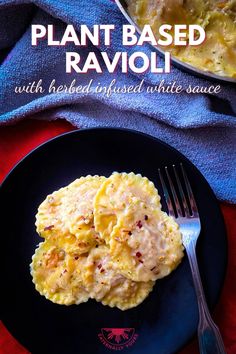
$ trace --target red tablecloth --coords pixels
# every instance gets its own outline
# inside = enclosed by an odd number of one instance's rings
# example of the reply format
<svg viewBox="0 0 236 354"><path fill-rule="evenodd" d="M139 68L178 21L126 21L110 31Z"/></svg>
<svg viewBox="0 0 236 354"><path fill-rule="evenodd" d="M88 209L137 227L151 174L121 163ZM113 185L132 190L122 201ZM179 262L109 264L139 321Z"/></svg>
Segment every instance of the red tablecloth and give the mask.
<svg viewBox="0 0 236 354"><path fill-rule="evenodd" d="M73 130L75 128L67 122L59 120L54 122L36 121L25 121L13 126L5 127L0 127L0 183L14 165L18 161L30 151L41 143L55 136L67 131ZM221 203L221 207L225 220L228 234L229 254L229 258L228 269L224 287L220 300L214 312L213 316L221 331L226 347L228 354L236 354L236 206L229 205ZM0 321L0 354L26 354L29 352L21 346L10 334ZM198 353L197 341L196 339L184 349L180 354L193 354Z"/></svg>

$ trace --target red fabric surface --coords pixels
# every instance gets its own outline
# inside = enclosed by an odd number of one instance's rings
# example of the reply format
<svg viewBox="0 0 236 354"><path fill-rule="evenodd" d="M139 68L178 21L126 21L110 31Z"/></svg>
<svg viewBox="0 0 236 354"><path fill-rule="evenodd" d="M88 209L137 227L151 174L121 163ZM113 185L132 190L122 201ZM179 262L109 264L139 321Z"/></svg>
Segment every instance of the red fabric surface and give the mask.
<svg viewBox="0 0 236 354"><path fill-rule="evenodd" d="M38 121L32 121L28 120L17 124L17 125L0 128L0 183L13 166L22 158L35 147L51 138L60 134L74 129L74 127L65 121L60 120L52 122ZM229 205L222 203L221 207L224 217L227 229L229 249L228 269L224 286L220 300L214 312L213 317L220 329L223 337L228 354L236 354L236 261L236 206ZM14 339L0 321L0 354L26 354L30 353L25 349ZM194 354L198 353L197 339L194 339L180 354Z"/></svg>

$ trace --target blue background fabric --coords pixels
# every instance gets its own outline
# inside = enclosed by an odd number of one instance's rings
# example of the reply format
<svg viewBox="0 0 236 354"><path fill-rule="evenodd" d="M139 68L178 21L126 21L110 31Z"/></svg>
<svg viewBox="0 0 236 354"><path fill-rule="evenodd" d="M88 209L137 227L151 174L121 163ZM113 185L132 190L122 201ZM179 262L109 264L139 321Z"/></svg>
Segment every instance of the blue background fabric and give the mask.
<svg viewBox="0 0 236 354"><path fill-rule="evenodd" d="M148 133L168 143L183 153L195 164L207 179L219 199L236 203L236 86L231 84L221 84L221 91L217 96L202 94L188 94L184 91L180 94L150 93L113 94L109 97L94 92L86 93L48 93L16 94L14 88L41 79L43 87L47 88L52 80L56 79L56 85L69 85L74 78L77 85L87 85L92 78L94 86L99 83L103 86L107 85L115 78L117 86L136 85L144 78L144 89L150 84L155 85L164 79L167 84L175 81L185 87L189 85L211 86L212 82L193 76L173 67L170 74L152 74L148 72L139 76L133 73L123 74L119 67L114 74L109 74L100 60L104 70L103 74L89 73L85 75L75 73L65 74L66 51L76 51L85 59L90 51L96 52L99 58L101 51L106 51L112 59L116 51L126 51L130 54L141 47L122 47L121 25L127 23L114 1L106 0L24 0L0 0L0 57L9 52L0 67L0 124L11 124L27 117L50 119L65 118L77 127L109 126L130 128ZM91 28L95 24L115 24L116 28L112 36L112 46L106 47L102 44L98 49L90 44L86 47L76 47L71 44L64 47L47 46L47 40L40 41L37 47L31 47L31 23L48 25L53 23L59 40L65 29L66 24L73 24L78 31L82 23ZM149 45L145 45L140 49L149 55L152 50ZM159 62L163 64L161 57Z"/></svg>

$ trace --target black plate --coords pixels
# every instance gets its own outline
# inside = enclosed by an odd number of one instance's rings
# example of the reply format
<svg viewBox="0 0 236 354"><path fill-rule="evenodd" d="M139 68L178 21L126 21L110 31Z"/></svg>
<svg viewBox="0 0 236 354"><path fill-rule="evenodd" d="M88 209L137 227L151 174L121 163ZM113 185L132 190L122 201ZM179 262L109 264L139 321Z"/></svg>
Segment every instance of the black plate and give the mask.
<svg viewBox="0 0 236 354"><path fill-rule="evenodd" d="M99 174L108 176L114 171L133 171L148 177L159 187L157 176L157 167L183 162L192 184L199 207L202 224L202 231L198 244L198 260L207 300L211 308L216 303L223 283L227 258L225 229L221 213L214 195L206 181L196 168L181 154L161 141L141 133L126 130L105 128L76 131L62 135L42 145L31 153L17 165L4 181L0 189L1 211L1 297L0 308L3 321L12 334L27 348L34 354L102 354L114 352L102 344L98 336L102 332L102 328L133 328L138 337L133 345L123 349L124 353L147 354L167 354L175 352L192 337L196 330L198 319L197 305L187 258L182 263L171 275L157 283L154 290L146 300L138 307L124 312L106 307L92 300L84 304L69 307L53 304L37 293L31 280L29 265L36 246L40 240L34 226L37 208L46 195L80 176Z"/></svg>

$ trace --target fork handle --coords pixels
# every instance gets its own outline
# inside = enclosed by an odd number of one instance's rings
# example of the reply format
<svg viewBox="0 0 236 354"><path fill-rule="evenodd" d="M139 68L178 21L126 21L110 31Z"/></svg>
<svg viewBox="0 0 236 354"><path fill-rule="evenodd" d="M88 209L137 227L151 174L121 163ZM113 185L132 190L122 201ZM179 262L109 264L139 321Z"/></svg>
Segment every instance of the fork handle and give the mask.
<svg viewBox="0 0 236 354"><path fill-rule="evenodd" d="M196 242L190 242L186 249L192 273L193 281L197 297L199 315L198 336L200 352L202 354L226 354L222 338L220 332L218 328L212 319L208 309L200 276L196 255Z"/></svg>

